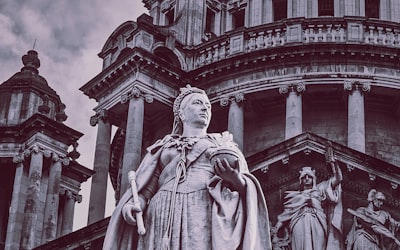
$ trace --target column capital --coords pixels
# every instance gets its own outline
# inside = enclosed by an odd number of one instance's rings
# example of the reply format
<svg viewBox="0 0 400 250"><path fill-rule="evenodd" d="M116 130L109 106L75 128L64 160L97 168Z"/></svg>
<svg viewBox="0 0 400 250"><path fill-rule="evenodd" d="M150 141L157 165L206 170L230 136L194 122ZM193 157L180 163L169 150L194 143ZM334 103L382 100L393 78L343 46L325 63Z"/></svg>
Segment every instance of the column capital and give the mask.
<svg viewBox="0 0 400 250"><path fill-rule="evenodd" d="M237 93L230 95L222 96L220 100L220 105L224 107L225 106L227 106L233 102L239 103L243 103L245 100L245 96L243 92L239 92L241 93Z"/></svg>
<svg viewBox="0 0 400 250"><path fill-rule="evenodd" d="M108 110L103 109L99 111L94 115L90 117L90 125L93 126L97 125L100 119L101 120L105 122L108 121L109 116L108 111Z"/></svg>
<svg viewBox="0 0 400 250"><path fill-rule="evenodd" d="M371 88L371 83L368 81L356 81L346 80L344 83L344 90L348 91L351 93L354 91L360 91L361 93L365 93L370 92Z"/></svg>
<svg viewBox="0 0 400 250"><path fill-rule="evenodd" d="M63 196L67 199L72 200L75 202L81 203L82 201L82 195L81 195L70 190L64 187L60 187L59 194Z"/></svg>
<svg viewBox="0 0 400 250"><path fill-rule="evenodd" d="M136 85L134 85L128 92L122 95L121 96L121 103L123 104L127 103L130 99L135 98L144 98L144 99L147 103L151 103L154 101L154 97L151 94L147 93L140 88Z"/></svg>
<svg viewBox="0 0 400 250"><path fill-rule="evenodd" d="M304 82L300 82L296 83L292 83L283 85L279 87L279 92L280 94L285 95L291 92L295 92L298 94L300 94L306 90L306 86Z"/></svg>

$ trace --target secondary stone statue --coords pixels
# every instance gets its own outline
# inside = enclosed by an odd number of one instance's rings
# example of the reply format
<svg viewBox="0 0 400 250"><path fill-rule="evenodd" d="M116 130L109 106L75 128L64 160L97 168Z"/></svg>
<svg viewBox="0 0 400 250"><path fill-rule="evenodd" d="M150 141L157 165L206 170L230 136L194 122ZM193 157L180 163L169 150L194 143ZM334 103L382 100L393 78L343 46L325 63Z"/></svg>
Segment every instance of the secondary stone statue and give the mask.
<svg viewBox="0 0 400 250"><path fill-rule="evenodd" d="M366 249L371 250L379 250L400 249L400 241L395 237L400 228L400 222L393 219L387 211L381 209L386 198L384 194L374 189L371 189L368 195L368 201L369 203L367 207L361 207L356 210L348 209L348 212L354 215L354 221L350 231L347 236L347 240L346 241L348 250L362 250Z"/></svg>
<svg viewBox="0 0 400 250"><path fill-rule="evenodd" d="M284 206L284 211L278 216L278 220L272 231L274 235L273 244L279 249L285 248L295 250L308 250L343 249L343 243L341 239L342 209L340 184L342 180L342 173L337 163L332 162L333 176L329 179L318 184L315 172L311 167L306 166L301 169L299 179L301 188L297 191L287 191ZM283 241L276 235L281 235L283 230L287 237L286 247L279 244Z"/></svg>
<svg viewBox="0 0 400 250"><path fill-rule="evenodd" d="M173 104L174 124L172 133L166 136L148 148L148 152L136 172L136 179L139 202L133 203L132 191L128 190L121 199L111 217L102 249L132 249L137 243L137 249L246 249L271 249L268 214L264 196L256 178L249 173L244 157L228 133L208 134L207 130L211 117L211 104L204 90L188 86L183 88ZM135 215L143 210L143 217L146 234L137 236Z"/></svg>

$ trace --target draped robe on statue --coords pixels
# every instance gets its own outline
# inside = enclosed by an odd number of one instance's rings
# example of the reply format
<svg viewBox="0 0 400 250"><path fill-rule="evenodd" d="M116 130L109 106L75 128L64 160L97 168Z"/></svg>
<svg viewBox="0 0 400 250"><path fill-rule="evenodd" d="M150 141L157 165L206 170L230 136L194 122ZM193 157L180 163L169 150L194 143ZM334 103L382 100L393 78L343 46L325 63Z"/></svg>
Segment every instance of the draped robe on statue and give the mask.
<svg viewBox="0 0 400 250"><path fill-rule="evenodd" d="M174 136L169 135L148 148L148 152L137 171L137 180L138 192L146 197L151 193L150 201L144 213L144 222L146 230L146 234L142 236L137 235L137 228L126 223L123 218L121 213L123 205L133 197L130 189L123 195L111 217L104 242L103 249L132 249L137 245L137 249L160 249L165 240L166 232L169 232L168 246L172 249L263 249L271 249L268 213L263 193L256 178L248 172L247 164L239 150L239 166L246 183L246 194L241 197L238 192L232 191L224 185L224 181L214 173L214 168L207 156L206 151L221 144L233 143L220 134L211 134L195 142L187 151L185 177L174 190L176 167L181 155L177 154L164 166L159 166L164 151L181 146ZM168 224L168 219L172 219L172 223ZM154 188L156 182L157 189Z"/></svg>
<svg viewBox="0 0 400 250"><path fill-rule="evenodd" d="M284 211L278 217L278 221L281 221L282 223L289 222L289 226L291 245L291 250L308 250L343 249L343 243L341 239L342 209L340 184L334 189L332 189L332 179L320 183L314 188L301 191L288 191L285 198Z"/></svg>
<svg viewBox="0 0 400 250"><path fill-rule="evenodd" d="M365 207L361 207L357 209L357 213L362 215L371 221L371 223L358 221L356 217L354 217L354 221L351 229L347 237L347 250L368 250L399 249L399 247L394 244L392 240L386 238L385 234L391 234L394 238L396 233L400 228L400 223L394 220L388 212L383 210L374 211Z"/></svg>

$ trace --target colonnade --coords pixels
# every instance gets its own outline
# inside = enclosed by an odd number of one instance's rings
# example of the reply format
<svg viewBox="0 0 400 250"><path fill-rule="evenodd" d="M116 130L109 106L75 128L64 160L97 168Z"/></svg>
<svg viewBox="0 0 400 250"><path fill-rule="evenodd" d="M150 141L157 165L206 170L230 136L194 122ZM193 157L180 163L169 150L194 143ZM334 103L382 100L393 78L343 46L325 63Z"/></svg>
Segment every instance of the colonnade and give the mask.
<svg viewBox="0 0 400 250"><path fill-rule="evenodd" d="M347 145L348 147L359 151L365 153L365 121L364 98L364 94L370 91L371 86L368 82L350 81L344 81L344 90L348 92L348 128ZM303 133L302 124L302 94L306 89L304 83L298 83L282 86L280 87L279 92L286 96L286 111L285 134L285 140Z"/></svg>
<svg viewBox="0 0 400 250"><path fill-rule="evenodd" d="M74 206L76 201L81 202L81 197L76 190L68 190L63 192L70 192L71 202L63 202L61 207L60 199L65 199L60 187L62 171L62 165L69 165L70 161L68 157L61 157L56 153L34 144L32 146L13 158L16 167L12 197L9 212L9 216L5 249L31 249L40 244L45 243L65 234L72 232L74 211Z"/></svg>
<svg viewBox="0 0 400 250"><path fill-rule="evenodd" d="M121 103L128 104L128 111L126 127L126 135L123 161L121 186L120 187L120 195L122 196L124 192L129 186L128 179L126 178L128 171L137 169L141 160L141 155L145 101L149 103L153 102L153 97L135 86L130 91L121 97ZM111 124L104 110L91 117L91 125L98 125L98 129L94 165L95 174L92 180L92 187L89 208L89 214L88 225L104 218L104 212L106 197L106 187L108 170L110 163L110 144ZM370 87L369 83L354 82L344 82L344 90L348 91L348 146L361 152L365 152L365 129L364 106L364 93L369 91ZM302 120L302 95L306 90L305 83L296 83L279 87L279 93L286 97L285 140L303 133ZM237 94L220 97L220 105L228 107L228 131L232 133L234 140L242 151L244 146L244 112L243 108L245 101L245 97L243 93L235 93Z"/></svg>

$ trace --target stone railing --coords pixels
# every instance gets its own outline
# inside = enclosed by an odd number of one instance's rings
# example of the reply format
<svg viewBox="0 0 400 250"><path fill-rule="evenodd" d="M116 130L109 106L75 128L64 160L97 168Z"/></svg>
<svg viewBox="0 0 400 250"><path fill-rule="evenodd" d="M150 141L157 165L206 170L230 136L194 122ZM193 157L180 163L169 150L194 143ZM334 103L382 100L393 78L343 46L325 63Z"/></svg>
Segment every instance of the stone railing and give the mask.
<svg viewBox="0 0 400 250"><path fill-rule="evenodd" d="M327 18L328 17L307 19L302 18L288 19L287 20L259 26L231 31L215 39L203 44L196 49L198 51L194 56L193 64L190 68L195 69L236 55L264 49L286 46L294 44L329 43L350 43L367 44L391 47L400 48L400 23L389 22L378 20L372 20L361 17Z"/></svg>

